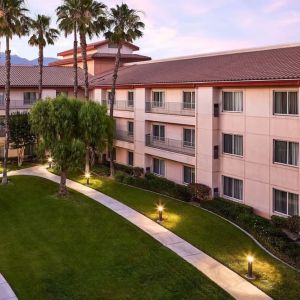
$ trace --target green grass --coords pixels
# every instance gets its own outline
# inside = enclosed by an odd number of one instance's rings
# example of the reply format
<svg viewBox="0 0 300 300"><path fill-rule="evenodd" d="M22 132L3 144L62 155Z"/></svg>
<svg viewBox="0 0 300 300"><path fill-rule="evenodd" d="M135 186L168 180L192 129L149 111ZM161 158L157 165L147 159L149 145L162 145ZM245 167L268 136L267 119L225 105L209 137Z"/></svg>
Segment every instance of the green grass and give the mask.
<svg viewBox="0 0 300 300"><path fill-rule="evenodd" d="M80 299L165 299L229 299L230 297L201 273L136 227L106 208L92 200L71 190L68 197L64 199L55 196L58 188L56 184L41 178L33 177L13 176L8 186L0 186L0 271L7 279L15 291L20 300L44 299L43 300ZM108 189L113 188L107 184Z"/></svg>
<svg viewBox="0 0 300 300"><path fill-rule="evenodd" d="M8 171L11 171L18 170L26 168L35 166L36 165L35 163L27 162L23 162L22 166L20 167L18 167L17 163L12 163L14 164L10 163L8 165ZM1 175L3 171L2 162L0 162L0 173Z"/></svg>
<svg viewBox="0 0 300 300"><path fill-rule="evenodd" d="M154 220L158 217L155 207L157 203L162 202L165 206L164 218L166 218L163 225L181 237L243 276L247 270L246 256L249 254L254 255L255 259L254 264L254 271L257 278L253 283L275 299L300 299L300 273L277 261L259 247L246 235L241 231L229 223L214 215L189 204L185 203L149 192L120 184L108 178L91 178L91 186L96 189L126 204ZM85 183L85 179L77 174L72 174L71 177L75 180Z"/></svg>

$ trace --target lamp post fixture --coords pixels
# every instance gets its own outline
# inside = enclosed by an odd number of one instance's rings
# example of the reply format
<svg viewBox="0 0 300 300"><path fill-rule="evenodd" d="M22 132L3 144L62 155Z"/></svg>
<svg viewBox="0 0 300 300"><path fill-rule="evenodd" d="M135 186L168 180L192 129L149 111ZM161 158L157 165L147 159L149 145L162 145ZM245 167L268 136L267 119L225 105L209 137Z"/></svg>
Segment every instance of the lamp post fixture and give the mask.
<svg viewBox="0 0 300 300"><path fill-rule="evenodd" d="M90 177L91 177L90 173L85 173L86 183L88 186L90 183Z"/></svg>
<svg viewBox="0 0 300 300"><path fill-rule="evenodd" d="M162 205L158 205L157 209L158 211L159 217L158 221L161 222L163 221L163 213L164 207Z"/></svg>
<svg viewBox="0 0 300 300"><path fill-rule="evenodd" d="M248 266L248 270L246 276L246 278L251 280L255 279L255 276L253 274L253 265L254 257L250 255L248 255L247 258Z"/></svg>
<svg viewBox="0 0 300 300"><path fill-rule="evenodd" d="M52 168L52 165L53 159L54 158L50 157L48 159L49 168Z"/></svg>

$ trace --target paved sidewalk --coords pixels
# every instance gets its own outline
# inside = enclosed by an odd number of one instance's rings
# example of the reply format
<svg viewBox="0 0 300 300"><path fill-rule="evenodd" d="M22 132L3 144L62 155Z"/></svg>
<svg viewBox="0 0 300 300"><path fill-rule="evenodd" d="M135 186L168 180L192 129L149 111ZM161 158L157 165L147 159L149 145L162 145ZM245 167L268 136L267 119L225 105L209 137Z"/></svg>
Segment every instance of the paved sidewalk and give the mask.
<svg viewBox="0 0 300 300"><path fill-rule="evenodd" d="M115 212L132 223L151 236L166 247L177 254L204 274L235 298L243 300L262 300L271 299L270 297L243 278L203 252L193 246L170 231L136 211L114 199L95 190L86 186L67 179L67 186L72 189L81 193L91 198ZM10 172L9 175L28 175L42 177L57 183L60 181L60 177L47 171L45 166L38 166L30 168ZM0 300L2 300L1 295Z"/></svg>
<svg viewBox="0 0 300 300"><path fill-rule="evenodd" d="M16 296L5 279L0 272L0 300L17 300L17 298Z"/></svg>

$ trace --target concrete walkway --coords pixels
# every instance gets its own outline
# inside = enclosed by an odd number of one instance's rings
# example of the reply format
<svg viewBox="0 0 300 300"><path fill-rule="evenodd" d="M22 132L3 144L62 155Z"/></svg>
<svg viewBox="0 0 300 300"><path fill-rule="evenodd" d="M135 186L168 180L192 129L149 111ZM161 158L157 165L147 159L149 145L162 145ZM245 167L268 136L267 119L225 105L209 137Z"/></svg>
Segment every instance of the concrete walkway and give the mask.
<svg viewBox="0 0 300 300"><path fill-rule="evenodd" d="M17 298L13 291L3 276L0 273L0 300L17 300Z"/></svg>
<svg viewBox="0 0 300 300"><path fill-rule="evenodd" d="M196 248L170 231L136 211L114 199L95 190L86 186L67 179L67 186L72 189L89 197L113 211L141 229L169 249L174 252L196 268L236 299L247 300L260 300L271 299L270 297L246 280L200 250ZM10 172L9 175L26 175L42 177L57 183L60 181L60 177L47 171L45 166L38 166L30 168ZM0 300L2 300L1 295Z"/></svg>

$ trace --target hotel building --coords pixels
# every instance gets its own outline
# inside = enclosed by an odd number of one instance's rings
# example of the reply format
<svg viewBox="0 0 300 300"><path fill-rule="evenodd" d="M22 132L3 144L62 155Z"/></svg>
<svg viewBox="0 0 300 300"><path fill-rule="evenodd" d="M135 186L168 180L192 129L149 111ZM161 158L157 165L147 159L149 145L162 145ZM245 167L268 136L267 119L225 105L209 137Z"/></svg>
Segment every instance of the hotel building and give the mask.
<svg viewBox="0 0 300 300"><path fill-rule="evenodd" d="M181 184L196 182L209 186L215 196L219 195L230 200L252 206L258 214L267 217L275 214L283 216L300 214L299 205L300 180L299 171L299 150L300 130L299 107L300 65L300 45L289 45L191 56L153 61L148 57L132 53L140 49L131 44L125 44L122 49L122 65L119 72L114 110L114 117L116 122L115 160L119 163L143 168L147 171ZM89 45L88 53L90 76L90 98L102 104L109 104L113 65L116 49L106 41ZM27 110L36 99L38 79L38 67L12 66L12 110ZM62 92L72 94L73 76L72 67L72 49L58 54L63 58L45 68L43 98L48 96L53 97ZM5 81L4 68L0 66L0 116L4 114L3 94ZM83 72L79 68L79 79L82 86Z"/></svg>

